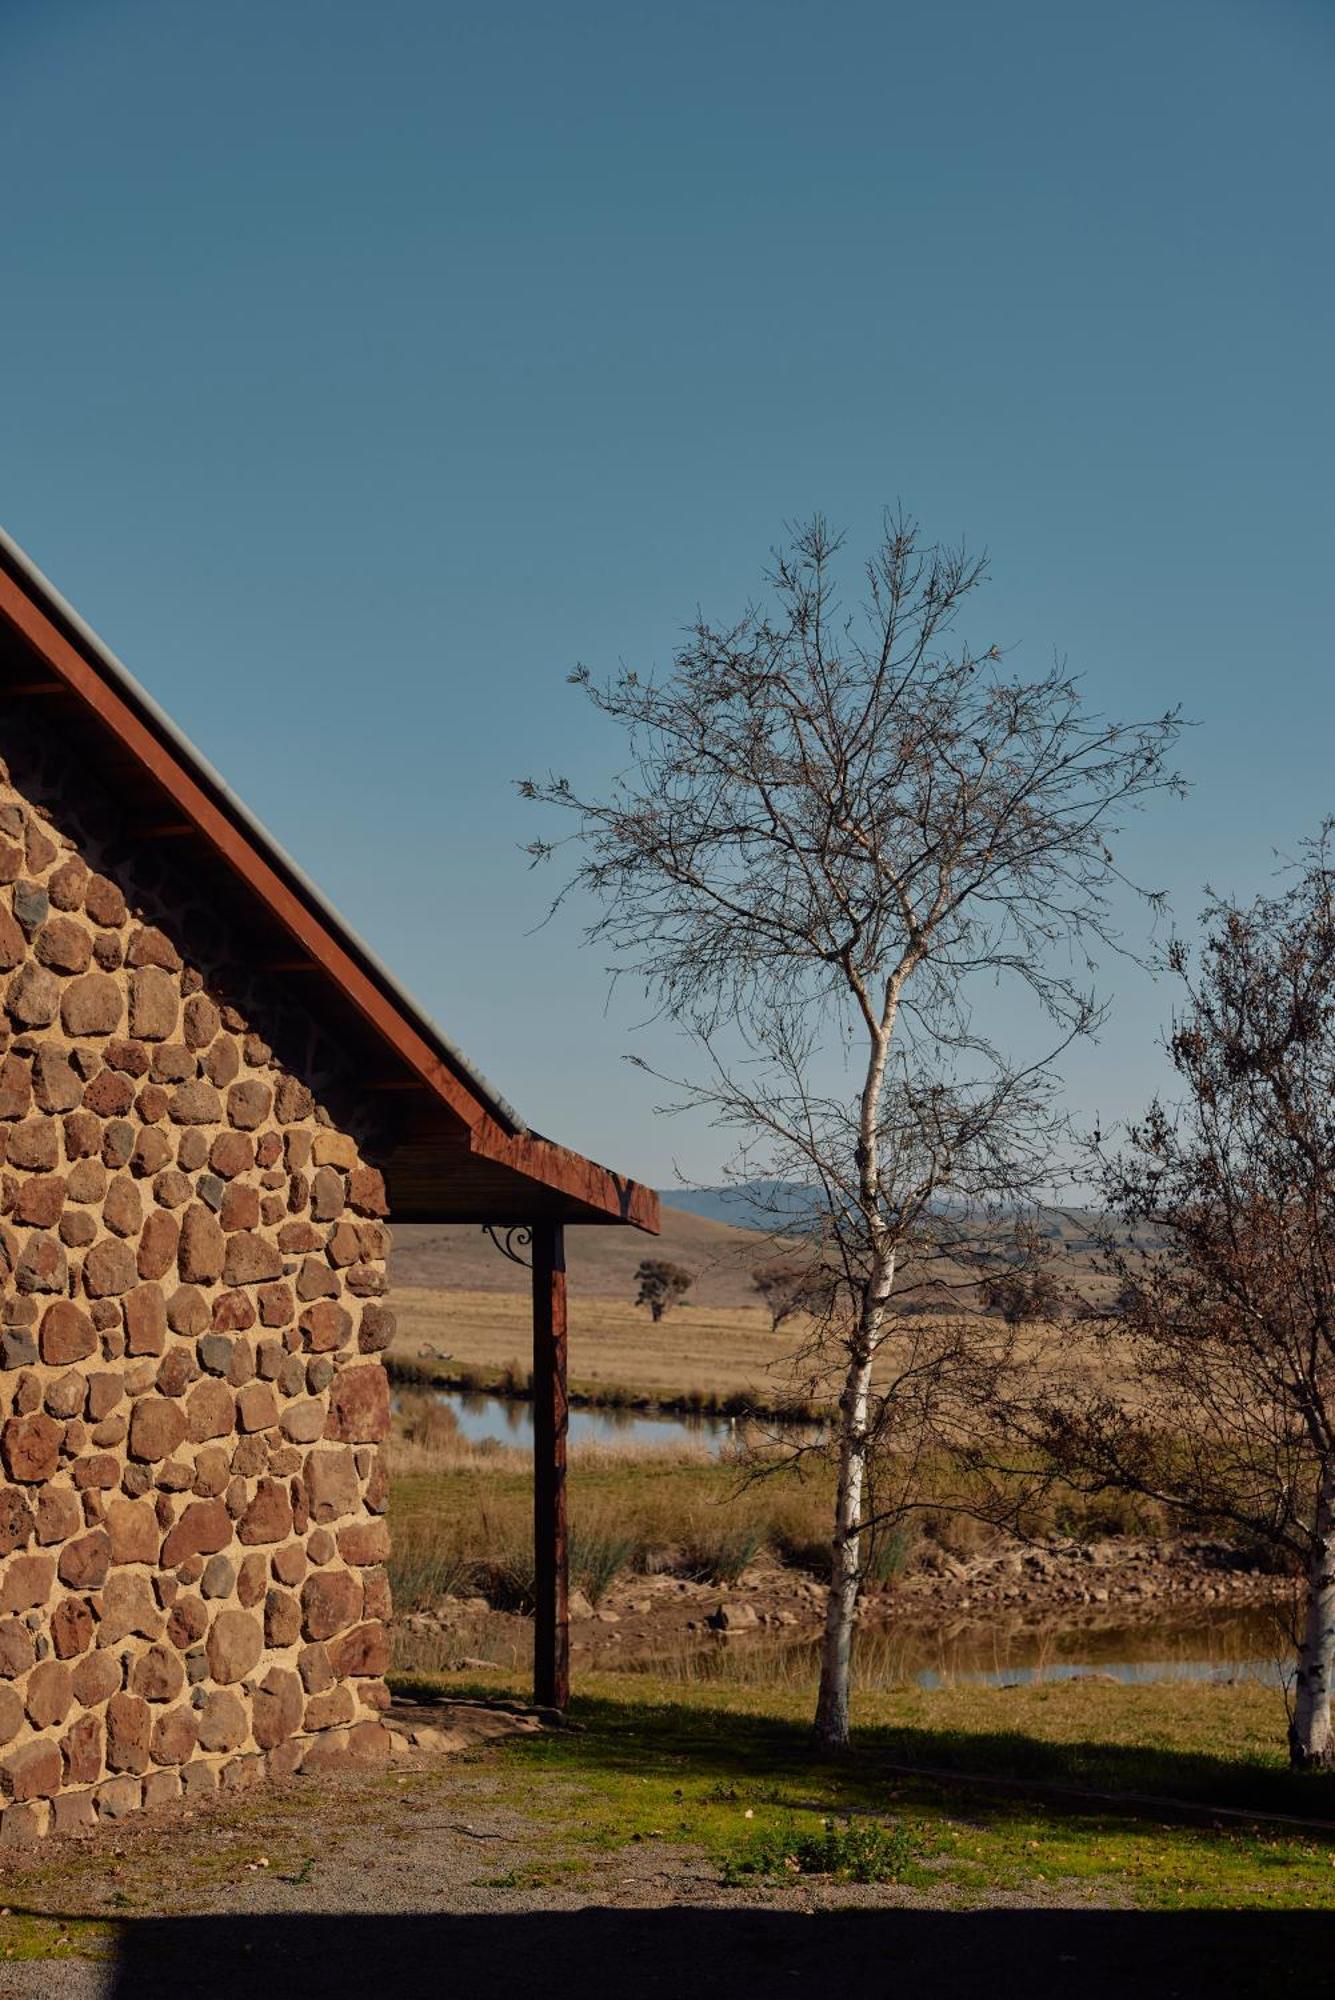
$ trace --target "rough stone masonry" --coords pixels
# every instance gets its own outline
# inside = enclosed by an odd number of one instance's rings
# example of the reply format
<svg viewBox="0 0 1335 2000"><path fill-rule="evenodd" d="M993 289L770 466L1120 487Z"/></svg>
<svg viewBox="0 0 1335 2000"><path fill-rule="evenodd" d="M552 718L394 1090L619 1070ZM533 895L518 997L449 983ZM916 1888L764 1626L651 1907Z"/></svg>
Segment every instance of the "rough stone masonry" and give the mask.
<svg viewBox="0 0 1335 2000"><path fill-rule="evenodd" d="M50 743L6 736L0 779L0 1843L26 1840L263 1778L384 1758L388 1613L386 1483L377 1448L388 1429L385 1189L379 1172L364 1160L354 1093L336 1123L321 1088L338 1098L338 1054L290 998L246 1000L243 949L171 860L116 832L125 814Z"/></svg>

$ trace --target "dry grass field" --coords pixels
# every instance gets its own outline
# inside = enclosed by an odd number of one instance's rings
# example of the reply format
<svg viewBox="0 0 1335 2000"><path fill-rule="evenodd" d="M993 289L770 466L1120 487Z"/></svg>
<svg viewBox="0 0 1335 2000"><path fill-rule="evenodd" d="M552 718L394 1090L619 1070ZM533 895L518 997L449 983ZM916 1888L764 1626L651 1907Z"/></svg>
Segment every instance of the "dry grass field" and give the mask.
<svg viewBox="0 0 1335 2000"><path fill-rule="evenodd" d="M729 1308L691 1305L676 1309L656 1326L646 1311L621 1300L584 1294L573 1284L570 1309L570 1377L576 1390L593 1394L612 1387L635 1389L657 1400L687 1396L697 1391L713 1397L746 1392L767 1406L782 1396L790 1378L791 1326L773 1334L768 1313L760 1305ZM399 1328L391 1353L396 1361L415 1361L427 1346L451 1358L451 1364L499 1376L511 1362L525 1375L531 1357L531 1305L527 1294L404 1287L392 1295Z"/></svg>

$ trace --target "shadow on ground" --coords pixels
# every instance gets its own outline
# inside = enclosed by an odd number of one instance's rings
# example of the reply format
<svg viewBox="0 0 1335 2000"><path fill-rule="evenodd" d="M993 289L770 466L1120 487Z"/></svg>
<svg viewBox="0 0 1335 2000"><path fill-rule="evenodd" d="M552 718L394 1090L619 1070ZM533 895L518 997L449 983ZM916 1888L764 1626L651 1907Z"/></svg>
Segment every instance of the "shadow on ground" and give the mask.
<svg viewBox="0 0 1335 2000"><path fill-rule="evenodd" d="M396 2000L522 1996L702 1996L828 1992L846 2000L911 1994L1080 1999L1275 1995L1324 1962L1329 1919L1301 1914L1045 1912L955 1914L859 1910L808 1915L788 1911L590 1908L577 1912L475 1916L247 1916L139 1921L126 1927L110 1992L119 2000L206 1995L211 2000L332 2000L386 1993Z"/></svg>

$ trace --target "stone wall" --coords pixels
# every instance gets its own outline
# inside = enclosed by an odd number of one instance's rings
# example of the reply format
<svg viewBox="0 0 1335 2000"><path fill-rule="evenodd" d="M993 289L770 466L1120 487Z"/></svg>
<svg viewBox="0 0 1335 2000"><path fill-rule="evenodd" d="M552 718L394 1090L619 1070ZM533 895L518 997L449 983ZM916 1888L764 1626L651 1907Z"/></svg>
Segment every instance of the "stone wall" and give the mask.
<svg viewBox="0 0 1335 2000"><path fill-rule="evenodd" d="M119 833L123 808L63 761L59 743L28 741L7 721L0 730L0 1142L0 1840L10 1842L280 1773L381 1759L386 1753L386 1483L376 1450L387 1429L384 1188L347 1092L337 1124L324 1098L338 1095L338 1052L287 993L243 1005L245 952L183 870Z"/></svg>

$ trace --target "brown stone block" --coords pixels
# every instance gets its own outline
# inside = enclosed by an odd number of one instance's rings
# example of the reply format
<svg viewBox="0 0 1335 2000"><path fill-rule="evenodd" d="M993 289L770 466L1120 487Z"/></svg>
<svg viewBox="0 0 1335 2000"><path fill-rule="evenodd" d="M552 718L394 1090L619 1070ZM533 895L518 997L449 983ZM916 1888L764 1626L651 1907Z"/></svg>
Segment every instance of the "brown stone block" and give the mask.
<svg viewBox="0 0 1335 2000"><path fill-rule="evenodd" d="M174 1218L164 1208L157 1208L147 1217L140 1237L137 1254L137 1272L142 1280L159 1280L167 1275L177 1257L179 1238L179 1227Z"/></svg>
<svg viewBox="0 0 1335 2000"><path fill-rule="evenodd" d="M65 1769L65 1784L88 1785L98 1782L103 1772L104 1731L101 1719L94 1715L84 1715L77 1718L61 1741L60 1747Z"/></svg>
<svg viewBox="0 0 1335 2000"><path fill-rule="evenodd" d="M44 1229L54 1228L59 1220L65 1204L66 1184L63 1176L52 1174L29 1177L19 1183L13 1210L13 1218L18 1224Z"/></svg>
<svg viewBox="0 0 1335 2000"><path fill-rule="evenodd" d="M307 1256L303 1261L298 1275L296 1288L298 1297L302 1302L337 1298L341 1291L341 1282L338 1275L328 1264L313 1256Z"/></svg>
<svg viewBox="0 0 1335 2000"><path fill-rule="evenodd" d="M60 1837L90 1833L96 1829L97 1820L93 1795L90 1791L63 1792L51 1801L51 1832Z"/></svg>
<svg viewBox="0 0 1335 2000"><path fill-rule="evenodd" d="M58 1659L47 1659L34 1667L28 1677L25 1693L25 1707L29 1719L35 1729L42 1730L57 1726L63 1722L74 1698L70 1668Z"/></svg>
<svg viewBox="0 0 1335 2000"><path fill-rule="evenodd" d="M185 1677L178 1654L159 1642L152 1646L133 1663L129 1684L131 1692L152 1704L174 1700L183 1690Z"/></svg>
<svg viewBox="0 0 1335 2000"><path fill-rule="evenodd" d="M49 1597L55 1581L55 1561L50 1555L33 1553L13 1555L0 1575L0 1614L24 1611L44 1605Z"/></svg>
<svg viewBox="0 0 1335 2000"><path fill-rule="evenodd" d="M183 1705L164 1711L155 1718L152 1730L150 1747L153 1760L158 1764L176 1766L188 1763L198 1745L198 1727L195 1715L188 1706Z"/></svg>
<svg viewBox="0 0 1335 2000"><path fill-rule="evenodd" d="M289 1325L295 1313L295 1301L291 1287L285 1282L273 1282L262 1287L257 1296L261 1323L266 1327L279 1328Z"/></svg>
<svg viewBox="0 0 1335 2000"><path fill-rule="evenodd" d="M119 1496L108 1503L105 1524L111 1547L111 1558L114 1564L139 1563L153 1564L157 1562L162 1542L162 1533L152 1501L147 1499L135 1500Z"/></svg>
<svg viewBox="0 0 1335 2000"><path fill-rule="evenodd" d="M201 1077L182 1084L171 1093L166 1113L174 1124L180 1126L206 1126L221 1123L222 1105L217 1089L211 1082Z"/></svg>
<svg viewBox="0 0 1335 2000"><path fill-rule="evenodd" d="M8 1555L15 1550L26 1546L32 1537L34 1524L28 1498L19 1486L0 1487L0 1557Z"/></svg>
<svg viewBox="0 0 1335 2000"><path fill-rule="evenodd" d="M211 1499L190 1502L168 1534L160 1552L163 1568L172 1569L188 1557L210 1555L227 1547L233 1537L233 1524L225 1505L221 1500Z"/></svg>
<svg viewBox="0 0 1335 2000"><path fill-rule="evenodd" d="M276 1245L263 1236L243 1230L226 1237L223 1274L228 1285L245 1285L265 1283L278 1279L282 1274L282 1257Z"/></svg>
<svg viewBox="0 0 1335 2000"><path fill-rule="evenodd" d="M23 1295L61 1294L65 1291L68 1279L68 1262L64 1248L57 1238L35 1231L28 1239L14 1267L14 1286Z"/></svg>
<svg viewBox="0 0 1335 2000"><path fill-rule="evenodd" d="M387 1571L382 1567L373 1567L363 1572L364 1599L363 1612L365 1618L386 1621L390 1618L392 1610L391 1596Z"/></svg>
<svg viewBox="0 0 1335 2000"><path fill-rule="evenodd" d="M94 1244L85 1257L83 1268L84 1290L93 1298L120 1296L132 1290L138 1281L135 1252L127 1242L104 1240Z"/></svg>
<svg viewBox="0 0 1335 2000"><path fill-rule="evenodd" d="M31 1171L47 1171L57 1166L59 1155L59 1134L53 1122L45 1118L35 1117L14 1125L7 1137L5 1156L10 1167Z"/></svg>
<svg viewBox="0 0 1335 2000"><path fill-rule="evenodd" d="M236 1399L238 1428L244 1433L249 1434L273 1429L278 1421L278 1408L277 1395L271 1382L254 1380L242 1387Z"/></svg>
<svg viewBox="0 0 1335 2000"><path fill-rule="evenodd" d="M147 1811L173 1806L180 1801L182 1794L182 1783L178 1772L173 1769L151 1771L143 1780L143 1808Z"/></svg>
<svg viewBox="0 0 1335 2000"><path fill-rule="evenodd" d="M352 1322L346 1310L332 1301L322 1301L308 1307L301 1315L300 1326L307 1349L313 1353L334 1352L350 1338Z"/></svg>
<svg viewBox="0 0 1335 2000"><path fill-rule="evenodd" d="M89 1457L78 1459L73 1468L72 1475L75 1485L82 1491L93 1489L110 1491L120 1483L122 1475L122 1463L114 1454L100 1452Z"/></svg>
<svg viewBox="0 0 1335 2000"><path fill-rule="evenodd" d="M235 1427L235 1397L226 1383L216 1378L204 1378L192 1388L186 1400L186 1411L189 1437L197 1443L229 1435Z"/></svg>
<svg viewBox="0 0 1335 2000"><path fill-rule="evenodd" d="M346 1726L357 1715L357 1704L352 1689L344 1684L338 1684L310 1698L305 1707L303 1726L305 1730L313 1732Z"/></svg>
<svg viewBox="0 0 1335 2000"><path fill-rule="evenodd" d="M121 1686L122 1668L119 1658L107 1652L96 1651L78 1658L72 1670L72 1683L75 1699L85 1709L95 1708L105 1701Z"/></svg>
<svg viewBox="0 0 1335 2000"><path fill-rule="evenodd" d="M92 939L86 928L70 916L58 915L51 918L39 928L33 940L34 955L40 963L66 975L83 974L92 960Z"/></svg>
<svg viewBox="0 0 1335 2000"><path fill-rule="evenodd" d="M227 1093L227 1115L229 1124L236 1129L248 1132L256 1130L268 1117L272 1102L272 1094L267 1085L256 1078L233 1083Z"/></svg>
<svg viewBox="0 0 1335 2000"><path fill-rule="evenodd" d="M254 1738L261 1749L272 1750L280 1743L292 1737L302 1726L304 1703L302 1686L298 1675L290 1670L275 1666L270 1670L252 1696L252 1723Z"/></svg>
<svg viewBox="0 0 1335 2000"><path fill-rule="evenodd" d="M249 1612L227 1608L218 1612L208 1633L206 1649L211 1675L216 1682L225 1686L244 1680L257 1664L264 1649L263 1631L261 1621Z"/></svg>
<svg viewBox="0 0 1335 2000"><path fill-rule="evenodd" d="M181 1278L187 1283L204 1285L216 1282L222 1275L226 1238L216 1217L205 1205L194 1203L186 1211L181 1224L178 1254L178 1267Z"/></svg>
<svg viewBox="0 0 1335 2000"><path fill-rule="evenodd" d="M53 1740L38 1738L30 1741L11 1753L0 1766L0 1785L6 1797L19 1801L50 1797L60 1789L63 1779L63 1762L59 1748Z"/></svg>
<svg viewBox="0 0 1335 2000"><path fill-rule="evenodd" d="M319 1166L312 1177L311 1196L311 1213L314 1221L326 1223L336 1220L342 1213L346 1203L346 1191L342 1175L330 1166Z"/></svg>
<svg viewBox="0 0 1335 2000"><path fill-rule="evenodd" d="M265 1596L264 1617L266 1644L273 1649L282 1649L297 1643L301 1636L301 1608L296 1598L286 1592L271 1587Z"/></svg>
<svg viewBox="0 0 1335 2000"><path fill-rule="evenodd" d="M256 1230L259 1226L261 1205L259 1190L240 1181L234 1181L225 1189L219 1214L222 1227L228 1232Z"/></svg>
<svg viewBox="0 0 1335 2000"><path fill-rule="evenodd" d="M383 1217L389 1213L383 1176L379 1170L365 1165L353 1168L349 1174L347 1186L349 1203L358 1214L373 1218Z"/></svg>
<svg viewBox="0 0 1335 2000"><path fill-rule="evenodd" d="M100 1649L114 1646L133 1634L155 1641L161 1635L164 1623L147 1576L137 1571L112 1569L102 1592L102 1615L98 1630L97 1644Z"/></svg>
<svg viewBox="0 0 1335 2000"><path fill-rule="evenodd" d="M210 1691L199 1711L198 1720L199 1742L204 1749L214 1752L224 1752L236 1749L246 1740L249 1732L249 1720L245 1706L239 1696L227 1689L219 1688Z"/></svg>
<svg viewBox="0 0 1335 2000"><path fill-rule="evenodd" d="M292 1508L287 1489L281 1481L273 1478L261 1478L254 1496L237 1523L237 1536L242 1543L249 1546L279 1542L291 1535L293 1523Z"/></svg>
<svg viewBox="0 0 1335 2000"><path fill-rule="evenodd" d="M311 1516L318 1523L328 1523L352 1512L358 1503L360 1489L353 1452L349 1449L316 1448L308 1454L303 1475Z"/></svg>
<svg viewBox="0 0 1335 2000"><path fill-rule="evenodd" d="M160 1285L155 1282L146 1282L139 1285L126 1296L123 1306L127 1341L127 1352L131 1355L161 1355L166 1347L167 1326L166 1304Z"/></svg>
<svg viewBox="0 0 1335 2000"><path fill-rule="evenodd" d="M60 983L50 971L32 962L23 964L10 982L6 996L6 1009L17 1028L24 1029L48 1026L54 1020L59 1009L61 994ZM0 957L9 957L9 928L0 928Z"/></svg>
<svg viewBox="0 0 1335 2000"><path fill-rule="evenodd" d="M319 1737L308 1747L302 1762L302 1773L315 1774L352 1769L380 1768L389 1762L392 1746L389 1732L382 1723L374 1721L356 1723L350 1729Z"/></svg>
<svg viewBox="0 0 1335 2000"><path fill-rule="evenodd" d="M380 1364L370 1363L346 1368L336 1378L330 1392L326 1438L350 1443L376 1442L387 1436L389 1428L389 1397L387 1376Z"/></svg>
<svg viewBox="0 0 1335 2000"><path fill-rule="evenodd" d="M329 1641L329 1651L332 1668L338 1677L379 1676L388 1671L390 1660L389 1638L386 1627L377 1620L359 1624Z"/></svg>
<svg viewBox="0 0 1335 2000"><path fill-rule="evenodd" d="M143 1217L143 1202L139 1187L128 1175L119 1175L109 1184L103 1205L103 1221L117 1236L128 1237L137 1234L142 1227Z"/></svg>
<svg viewBox="0 0 1335 2000"><path fill-rule="evenodd" d="M11 1679L26 1673L34 1664L36 1656L32 1635L19 1619L12 1617L0 1621L0 1677Z"/></svg>
<svg viewBox="0 0 1335 2000"><path fill-rule="evenodd" d="M130 981L130 1034L140 1041L163 1041L175 1036L179 1014L180 1001L177 983L161 967L147 966L133 972Z"/></svg>
<svg viewBox="0 0 1335 2000"><path fill-rule="evenodd" d="M23 1726L25 1718L23 1701L16 1689L8 1685L0 1686L0 1746L11 1742Z"/></svg>
<svg viewBox="0 0 1335 2000"><path fill-rule="evenodd" d="M0 1431L0 1457L11 1480L23 1484L35 1484L51 1479L57 1468L63 1433L59 1424L43 1413L9 1417Z"/></svg>
<svg viewBox="0 0 1335 2000"><path fill-rule="evenodd" d="M385 1562L390 1555L390 1540L388 1526L384 1519L376 1519L352 1522L338 1533L338 1551L343 1560L352 1565L367 1566Z"/></svg>
<svg viewBox="0 0 1335 2000"><path fill-rule="evenodd" d="M66 1544L59 1557L58 1572L60 1580L73 1590L97 1590L104 1583L111 1563L111 1541L106 1531L100 1527Z"/></svg>
<svg viewBox="0 0 1335 2000"><path fill-rule="evenodd" d="M72 1659L88 1651L92 1646L95 1628L92 1613L84 1599L72 1596L64 1599L53 1614L51 1621L51 1638L56 1656L61 1660Z"/></svg>
<svg viewBox="0 0 1335 2000"><path fill-rule="evenodd" d="M8 1121L20 1119L26 1116L32 1102L31 1068L28 1064L11 1053L0 1064L0 1119Z"/></svg>
<svg viewBox="0 0 1335 2000"><path fill-rule="evenodd" d="M311 1574L302 1586L301 1595L304 1635L309 1640L326 1640L355 1623L360 1614L363 1598L362 1584L354 1571L334 1570Z"/></svg>
<svg viewBox="0 0 1335 2000"><path fill-rule="evenodd" d="M110 1697L106 1714L106 1764L111 1771L142 1773L148 1766L151 1728L151 1712L147 1701L136 1695L120 1691Z"/></svg>
<svg viewBox="0 0 1335 2000"><path fill-rule="evenodd" d="M133 1815L142 1809L143 1797L142 1780L136 1776L125 1775L108 1780L98 1787L95 1793L99 1822L113 1822Z"/></svg>
<svg viewBox="0 0 1335 2000"><path fill-rule="evenodd" d="M128 1448L132 1458L144 1463L154 1463L170 1457L185 1439L187 1432L186 1416L176 1401L157 1395L148 1395L138 1400L131 1410Z"/></svg>
<svg viewBox="0 0 1335 2000"><path fill-rule="evenodd" d="M132 1084L126 1076L104 1069L88 1083L83 1094L84 1108L102 1119L122 1119L133 1103L134 1093ZM119 1165L126 1165L133 1149L133 1132L131 1128L123 1155L115 1162Z"/></svg>
<svg viewBox="0 0 1335 2000"><path fill-rule="evenodd" d="M396 1330L395 1316L391 1308L372 1302L363 1305L358 1336L359 1350L364 1353L379 1353L388 1347L392 1341Z"/></svg>
<svg viewBox="0 0 1335 2000"><path fill-rule="evenodd" d="M306 1444L315 1442L323 1436L326 1422L326 1408L322 1401L314 1398L288 1402L281 1412L281 1426L285 1435L295 1443Z"/></svg>

